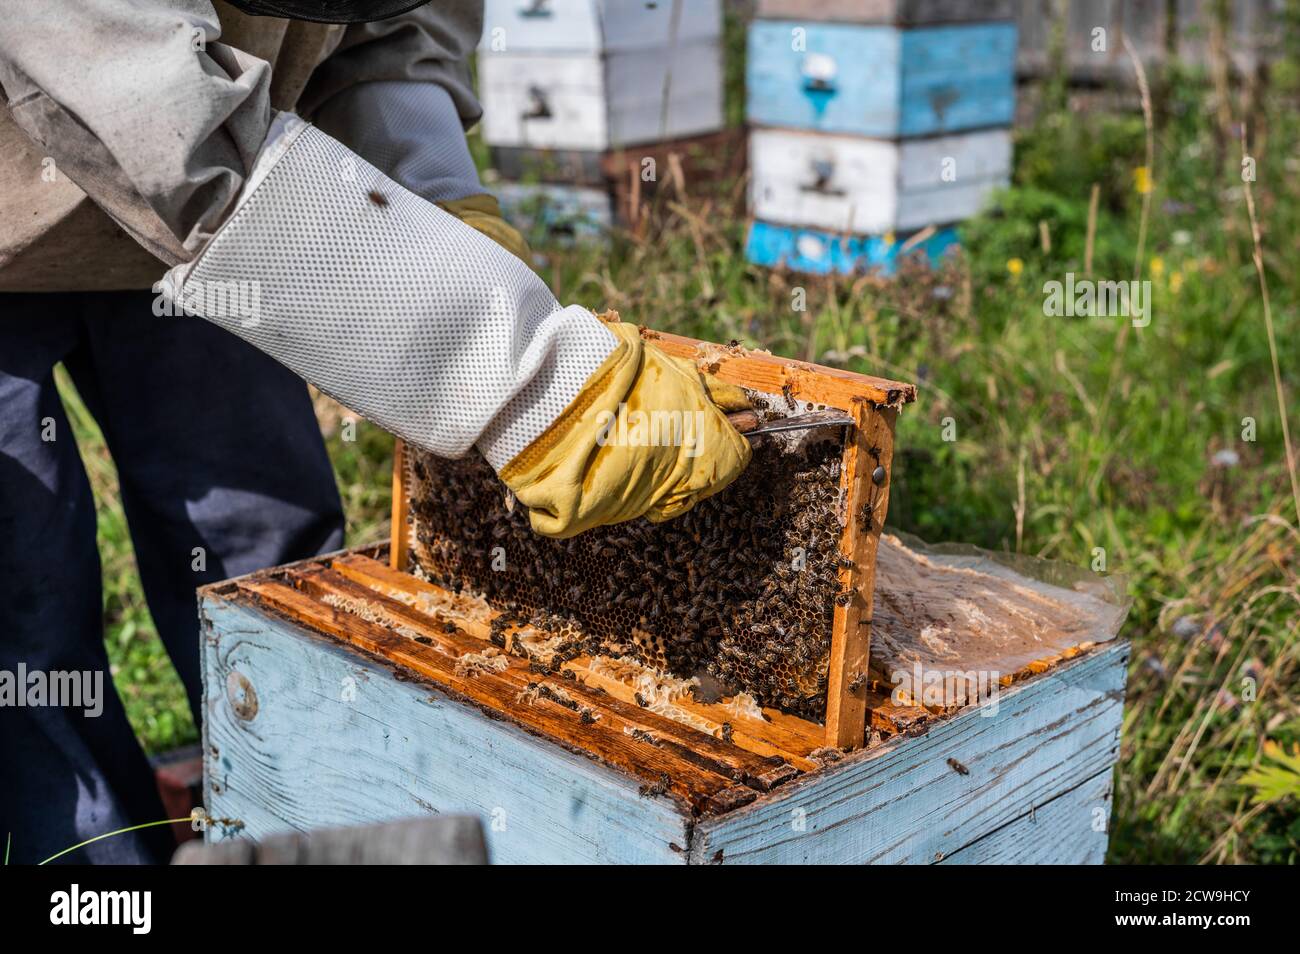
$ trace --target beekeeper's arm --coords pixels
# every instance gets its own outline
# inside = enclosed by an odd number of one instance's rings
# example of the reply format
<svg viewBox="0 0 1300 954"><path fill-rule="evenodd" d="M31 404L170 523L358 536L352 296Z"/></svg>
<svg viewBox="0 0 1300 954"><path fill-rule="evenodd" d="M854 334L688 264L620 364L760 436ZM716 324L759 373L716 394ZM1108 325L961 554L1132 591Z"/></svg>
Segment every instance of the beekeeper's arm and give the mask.
<svg viewBox="0 0 1300 954"><path fill-rule="evenodd" d="M748 461L748 446L710 401L698 377L644 345L629 325L604 325L586 308L560 305L524 262L435 205L402 187L340 142L289 114L270 114L267 64L219 42L218 20L210 4L84 0L74 5L10 0L0 41L0 78L15 119L76 183L154 254L173 264L164 285L171 298L254 344L351 408L414 444L451 457L477 446L530 511L537 530L559 536L637 516L669 518L729 483ZM681 415L689 440L676 446L629 446L616 422L637 410Z"/></svg>
<svg viewBox="0 0 1300 954"><path fill-rule="evenodd" d="M350 25L334 52L316 69L298 104L299 113L409 190L443 208L528 262L532 255L520 233L503 220L497 200L484 190L463 132L479 120L482 111L472 87L467 61L482 31L483 7L481 0L441 0L386 20Z"/></svg>

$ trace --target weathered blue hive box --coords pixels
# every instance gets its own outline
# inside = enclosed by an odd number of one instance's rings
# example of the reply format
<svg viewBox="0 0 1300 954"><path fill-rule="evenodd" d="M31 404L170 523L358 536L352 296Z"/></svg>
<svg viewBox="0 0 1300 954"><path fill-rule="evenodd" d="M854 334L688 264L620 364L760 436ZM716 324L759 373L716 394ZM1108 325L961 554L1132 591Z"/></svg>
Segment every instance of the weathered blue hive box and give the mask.
<svg viewBox="0 0 1300 954"><path fill-rule="evenodd" d="M803 741L805 771L792 772L751 758L744 782L708 770L749 754L689 726L664 727L644 711L572 692L573 683L556 681L611 727L599 741L609 752L572 742L584 716L561 702L541 701L563 732L514 700L526 690L527 670L487 703L467 693L439 662L440 617L404 618L403 603L384 594L410 592L382 580L384 564L361 554L344 554L302 567L206 589L203 595L206 797L213 840L388 820L426 813L472 812L484 819L494 863L738 863L1100 863L1105 855L1128 655L1127 644L1107 643L1004 689L996 701L942 715L879 710L877 744L818 765L816 738ZM330 587L378 606L398 623L376 624L309 595L313 570ZM366 595L337 582L343 571L374 581ZM710 777L711 785L691 787L689 777Z"/></svg>
<svg viewBox="0 0 1300 954"><path fill-rule="evenodd" d="M746 258L753 263L774 268L781 267L796 272L812 274L861 274L873 271L888 277L896 272L901 260L910 255L922 256L932 266L939 264L948 250L958 245L958 231L952 227L906 235L856 235L755 221L750 229L746 246Z"/></svg>
<svg viewBox="0 0 1300 954"><path fill-rule="evenodd" d="M953 26L906 28L890 26L768 20L752 23L749 30L747 76L748 118L754 124L883 138L909 137L1010 125L1013 119L1016 29L1013 23L962 24Z"/></svg>
<svg viewBox="0 0 1300 954"><path fill-rule="evenodd" d="M446 478L450 508L477 507L454 464L404 450L395 471L394 546L346 551L202 589L205 791L212 841L448 812L473 812L485 821L492 861L546 863L1099 862L1104 855L1129 649L1115 638L1125 608L1112 580L973 552L926 548L882 532L892 465L893 421L911 386L646 331L668 351L747 388L771 408L829 407L852 413L857 426L790 438L767 454L803 454L811 443L830 453L827 515L841 535L828 563L848 586L820 611L833 627L827 656L824 719L796 715L739 691L659 670L631 646L646 634L633 629L622 649L606 651L572 631L576 619L543 612L524 624L469 585L438 582L438 560L455 558L468 581L480 532L498 525L471 520L471 538L433 524L419 494ZM582 536L555 545L548 568L566 560L615 575L628 550L593 565ZM782 567L759 567L757 583L793 579ZM736 591L735 614L758 594ZM771 660L798 672L795 657Z"/></svg>
<svg viewBox="0 0 1300 954"><path fill-rule="evenodd" d="M612 209L610 194L604 188L547 183L502 182L492 186L492 191L499 200L503 216L521 230L531 245L545 243L566 244L602 240L612 225Z"/></svg>

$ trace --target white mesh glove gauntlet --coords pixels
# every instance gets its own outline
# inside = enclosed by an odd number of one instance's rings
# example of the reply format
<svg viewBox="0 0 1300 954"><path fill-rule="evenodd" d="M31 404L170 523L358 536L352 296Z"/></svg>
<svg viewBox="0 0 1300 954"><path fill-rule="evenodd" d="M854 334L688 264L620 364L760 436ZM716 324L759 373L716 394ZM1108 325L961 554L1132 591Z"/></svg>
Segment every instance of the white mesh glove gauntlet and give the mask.
<svg viewBox="0 0 1300 954"><path fill-rule="evenodd" d="M162 282L163 295L190 313L200 315L252 343L346 406L415 445L447 457L461 456L475 443L498 471L548 428L615 348L615 338L593 314L580 306L561 308L544 283L519 259L473 229L397 184L337 141L289 113L279 113L234 212L195 260L172 269Z"/></svg>

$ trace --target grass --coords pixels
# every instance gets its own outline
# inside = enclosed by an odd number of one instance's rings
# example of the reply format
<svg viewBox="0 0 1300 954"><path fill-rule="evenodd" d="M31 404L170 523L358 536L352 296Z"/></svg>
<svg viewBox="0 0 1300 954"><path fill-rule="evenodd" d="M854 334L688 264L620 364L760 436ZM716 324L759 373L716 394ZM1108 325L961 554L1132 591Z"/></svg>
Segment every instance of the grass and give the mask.
<svg viewBox="0 0 1300 954"><path fill-rule="evenodd" d="M1253 183L1281 366L1274 377L1242 181L1239 139L1206 104L1214 90L1197 77L1159 77L1150 163L1142 110L1122 97L1085 112L1066 102L1042 105L1033 124L1017 131L1014 183L987 212L963 227L963 253L936 271L909 265L896 280L810 278L750 267L740 254L745 218L716 195L658 196L657 223L647 237L617 235L609 248L539 248L538 267L564 301L617 309L629 320L716 340L728 340L919 383L921 398L901 417L890 524L931 540L959 540L1125 574L1135 603L1125 633L1135 642L1109 854L1113 862L1295 862L1300 854L1299 764L1286 754L1300 743L1300 710L1294 697L1300 617L1300 535L1286 468L1276 387L1280 383L1294 419L1300 375L1293 343L1300 334L1295 276L1300 270L1300 120L1287 90L1256 106L1246 143L1260 177ZM72 415L99 500L106 628L116 681L145 746L156 751L195 737L176 681L160 651L134 573L124 521L114 503L112 467L84 410ZM321 401L321 417L348 510L350 544L384 537L391 441L375 428L359 423L354 441L344 440L337 409ZM1093 183L1100 193L1091 258L1094 278L1127 279L1137 270L1152 282L1153 321L1120 335L1120 319L1048 318L1043 309L1043 283L1084 271ZM1138 240L1144 196L1150 210L1140 258Z"/></svg>

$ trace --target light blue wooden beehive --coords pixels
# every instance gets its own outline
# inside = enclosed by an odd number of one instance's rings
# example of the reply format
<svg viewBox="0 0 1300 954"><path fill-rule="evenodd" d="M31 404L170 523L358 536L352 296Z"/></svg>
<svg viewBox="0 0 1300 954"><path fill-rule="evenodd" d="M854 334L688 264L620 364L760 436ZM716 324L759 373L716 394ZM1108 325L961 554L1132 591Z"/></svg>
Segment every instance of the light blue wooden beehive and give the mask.
<svg viewBox="0 0 1300 954"><path fill-rule="evenodd" d="M747 255L751 261L771 266L779 264L799 273L822 274L837 272L846 274L874 269L889 275L896 270L900 257L910 254L923 254L931 265L938 264L945 252L957 244L956 229L946 228L919 239L904 240L892 235L877 236L836 234L814 229L782 226L756 220L750 231L747 243Z"/></svg>
<svg viewBox="0 0 1300 954"><path fill-rule="evenodd" d="M900 28L896 26L758 21L751 25L748 44L747 109L751 123L880 138L913 137L1011 124L1014 112L1014 69L1017 31L1013 23L969 24L939 27Z"/></svg>
<svg viewBox="0 0 1300 954"><path fill-rule="evenodd" d="M1104 642L1042 674L1018 681L994 700L908 727L876 745L848 754L730 805L700 810L656 782L654 766L632 773L531 723L523 701L492 708L418 672L419 660L433 656L440 620L382 625L391 601L376 591L368 610L355 616L346 601L325 602L296 580L326 566L366 558L343 554L203 589L200 600L203 637L205 804L213 821L205 836L212 842L380 822L434 813L473 814L484 822L492 863L751 864L910 863L1096 864L1104 861L1129 649L1124 642ZM548 703L555 718L580 719L564 706ZM655 754L658 746L629 737L626 744ZM1112 628L1091 635L1110 640Z"/></svg>
<svg viewBox="0 0 1300 954"><path fill-rule="evenodd" d="M757 220L747 242L747 256L756 263L814 273L894 270L899 255L914 250L933 260L958 242L954 224L976 212L990 193L1009 181L1011 158L1009 127L1014 113L1015 24L1008 22L953 22L1006 13L1000 4L861 4L861 17L879 17L883 22L839 22L852 15L852 3L836 3L824 9L801 0L764 0L760 13L785 18L754 21L749 30L746 105L751 126L751 204ZM925 25L926 15L943 21L943 25Z"/></svg>

